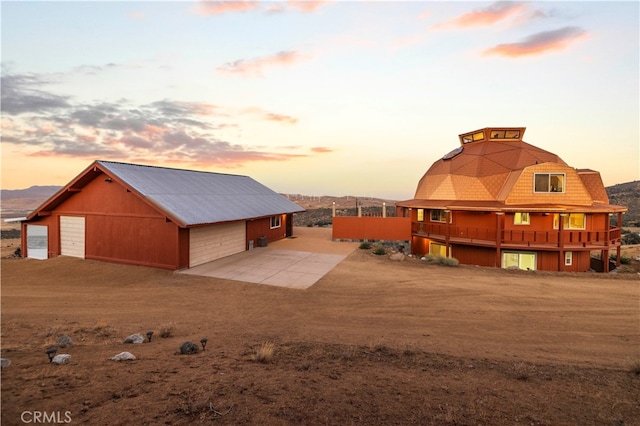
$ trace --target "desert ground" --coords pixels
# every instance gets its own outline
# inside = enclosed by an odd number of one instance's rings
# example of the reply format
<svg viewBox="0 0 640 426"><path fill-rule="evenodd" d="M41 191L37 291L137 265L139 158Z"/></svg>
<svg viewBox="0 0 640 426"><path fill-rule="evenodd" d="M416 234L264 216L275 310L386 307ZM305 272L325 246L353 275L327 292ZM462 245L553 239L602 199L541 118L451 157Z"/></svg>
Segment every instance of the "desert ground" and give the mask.
<svg viewBox="0 0 640 426"><path fill-rule="evenodd" d="M59 423L98 425L171 425L194 424L252 425L640 425L640 280L637 272L616 274L527 272L465 266L451 267L428 264L413 257L399 262L330 239L330 229L295 228L296 239L279 241L269 246L312 251L349 250L350 255L307 291L180 274L170 271L61 257L44 261L2 258L1 352L11 363L1 376L1 425L20 425L46 413ZM45 352L61 335L68 335L74 343L57 351L72 355L66 365L50 364ZM198 342L207 337L206 349L190 356L178 354L183 341ZM155 331L150 343L124 344L127 335ZM124 350L133 353L137 360L118 362L108 359Z"/></svg>

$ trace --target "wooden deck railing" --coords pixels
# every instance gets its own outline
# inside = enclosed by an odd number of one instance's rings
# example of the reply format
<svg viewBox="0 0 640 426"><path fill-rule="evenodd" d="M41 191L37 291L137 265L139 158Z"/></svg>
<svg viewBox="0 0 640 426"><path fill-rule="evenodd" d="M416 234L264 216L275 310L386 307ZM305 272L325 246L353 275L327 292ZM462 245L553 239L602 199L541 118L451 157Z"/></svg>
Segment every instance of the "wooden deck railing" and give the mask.
<svg viewBox="0 0 640 426"><path fill-rule="evenodd" d="M512 229L501 230L499 237L495 228L461 227L442 223L412 222L412 235L429 237L441 240L448 238L452 242L487 245L495 247L499 239L500 246L523 247L541 246L556 247L560 246L560 230L543 231L519 230ZM620 228L612 227L608 230L563 230L564 246L597 248L620 244L621 234Z"/></svg>

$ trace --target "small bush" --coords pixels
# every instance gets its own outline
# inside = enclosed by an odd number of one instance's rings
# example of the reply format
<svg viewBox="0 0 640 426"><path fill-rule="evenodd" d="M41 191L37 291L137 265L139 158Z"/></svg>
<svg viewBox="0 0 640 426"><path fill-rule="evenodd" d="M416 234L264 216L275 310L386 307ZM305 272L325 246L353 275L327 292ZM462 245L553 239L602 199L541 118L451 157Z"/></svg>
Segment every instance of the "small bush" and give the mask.
<svg viewBox="0 0 640 426"><path fill-rule="evenodd" d="M160 337L165 338L171 337L175 334L176 324L173 322L169 322L171 323L166 323L161 325L159 328L159 333Z"/></svg>
<svg viewBox="0 0 640 426"><path fill-rule="evenodd" d="M630 265L632 261L632 259L628 257L622 256L621 255L620 262L620 263L626 265ZM616 261L616 257L615 255L611 255L609 259L614 262Z"/></svg>
<svg viewBox="0 0 640 426"><path fill-rule="evenodd" d="M267 341L263 343L256 351L254 358L255 361L263 363L269 363L272 359L274 355L275 351L275 343Z"/></svg>
<svg viewBox="0 0 640 426"><path fill-rule="evenodd" d="M457 259L450 257L440 257L438 263L445 266L458 266L459 262Z"/></svg>
<svg viewBox="0 0 640 426"><path fill-rule="evenodd" d="M367 241L363 241L360 245L359 248L362 249L369 249L371 248L371 244Z"/></svg>
<svg viewBox="0 0 640 426"><path fill-rule="evenodd" d="M386 255L386 250L383 245L378 245L374 248L373 253L373 254L378 255Z"/></svg>

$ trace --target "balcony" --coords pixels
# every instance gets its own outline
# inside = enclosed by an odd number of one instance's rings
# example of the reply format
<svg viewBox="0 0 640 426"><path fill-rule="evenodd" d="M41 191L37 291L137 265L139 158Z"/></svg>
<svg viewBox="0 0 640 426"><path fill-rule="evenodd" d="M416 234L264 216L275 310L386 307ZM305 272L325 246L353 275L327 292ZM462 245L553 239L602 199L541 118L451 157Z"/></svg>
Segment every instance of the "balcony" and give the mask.
<svg viewBox="0 0 640 426"><path fill-rule="evenodd" d="M422 222L412 222L412 235L431 239L442 242L448 239L450 243L482 246L489 247L497 247L498 242L501 248L554 250L563 245L564 249L579 249L600 250L618 246L621 242L621 229L613 226L608 230L562 230L562 240L560 230L518 230L512 229L502 230L498 233L495 228L461 227L444 223Z"/></svg>

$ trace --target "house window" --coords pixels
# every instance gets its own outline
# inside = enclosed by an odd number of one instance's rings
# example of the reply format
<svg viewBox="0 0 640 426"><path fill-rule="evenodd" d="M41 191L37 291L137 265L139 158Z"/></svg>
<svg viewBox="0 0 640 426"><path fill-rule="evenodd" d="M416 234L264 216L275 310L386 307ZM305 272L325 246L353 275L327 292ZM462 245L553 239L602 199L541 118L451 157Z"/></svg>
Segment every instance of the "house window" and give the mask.
<svg viewBox="0 0 640 426"><path fill-rule="evenodd" d="M520 137L520 131L518 130L493 130L491 133L491 139L519 139Z"/></svg>
<svg viewBox="0 0 640 426"><path fill-rule="evenodd" d="M424 221L424 209L417 209L417 221L421 222Z"/></svg>
<svg viewBox="0 0 640 426"><path fill-rule="evenodd" d="M432 242L431 242L429 246L429 254L436 256L446 257L446 245L438 243Z"/></svg>
<svg viewBox="0 0 640 426"><path fill-rule="evenodd" d="M483 131L479 131L471 134L465 135L463 137L463 143L468 143L483 140L484 138L484 133Z"/></svg>
<svg viewBox="0 0 640 426"><path fill-rule="evenodd" d="M586 215L583 213L572 213L563 216L563 229L586 229ZM554 224L553 222L554 229L559 229L559 215L554 213Z"/></svg>
<svg viewBox="0 0 640 426"><path fill-rule="evenodd" d="M433 222L446 222L447 220L447 214L445 210L431 210L430 216L430 220Z"/></svg>
<svg viewBox="0 0 640 426"><path fill-rule="evenodd" d="M565 265L568 266L572 265L572 252L565 252Z"/></svg>
<svg viewBox="0 0 640 426"><path fill-rule="evenodd" d="M516 212L514 216L514 224L517 225L529 225L530 223L530 216L528 212Z"/></svg>
<svg viewBox="0 0 640 426"><path fill-rule="evenodd" d="M525 270L536 270L536 253L516 252L502 252L502 268L515 268Z"/></svg>
<svg viewBox="0 0 640 426"><path fill-rule="evenodd" d="M272 216L270 222L270 228L272 229L281 227L281 216Z"/></svg>
<svg viewBox="0 0 640 426"><path fill-rule="evenodd" d="M534 176L534 192L538 193L559 192L565 192L565 175L556 173L557 174L549 173L535 173Z"/></svg>

